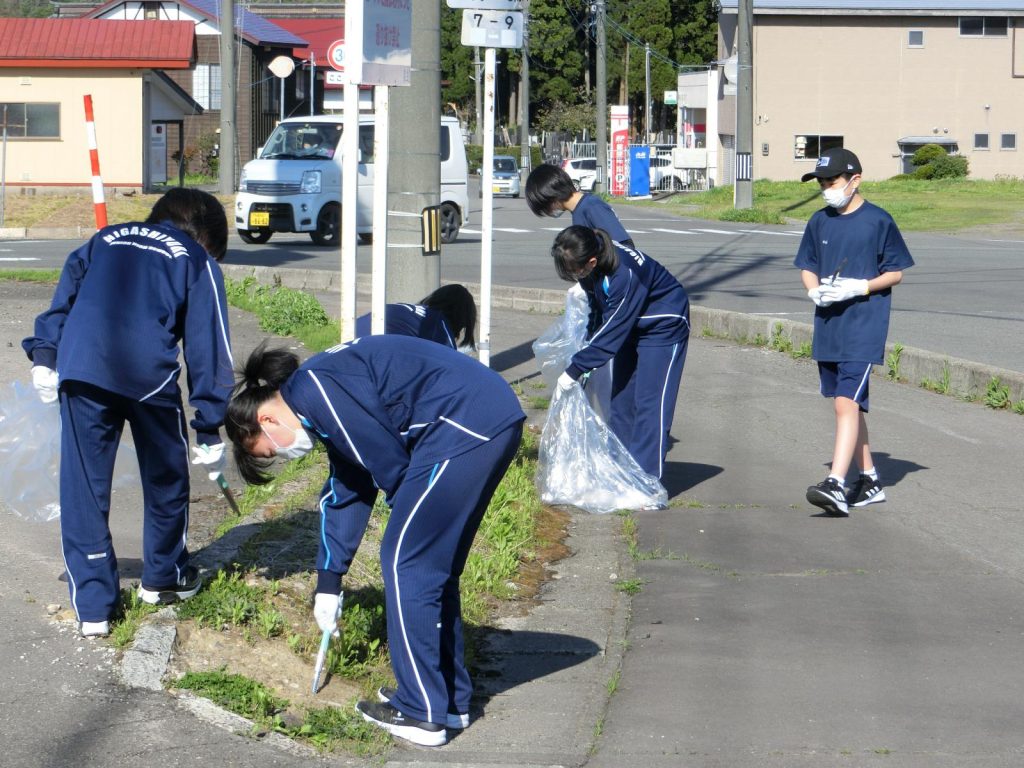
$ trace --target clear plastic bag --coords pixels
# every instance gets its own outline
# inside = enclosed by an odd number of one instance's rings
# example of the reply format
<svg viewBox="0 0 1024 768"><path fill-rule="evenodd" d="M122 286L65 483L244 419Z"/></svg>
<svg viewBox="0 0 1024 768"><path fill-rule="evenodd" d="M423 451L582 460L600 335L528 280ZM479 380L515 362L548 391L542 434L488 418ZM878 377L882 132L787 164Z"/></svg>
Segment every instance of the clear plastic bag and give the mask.
<svg viewBox="0 0 1024 768"><path fill-rule="evenodd" d="M57 403L43 404L31 385L15 382L0 401L0 463L4 468L0 476L0 499L20 517L43 522L57 518L60 512L59 501L59 472L60 430L59 409Z"/></svg>
<svg viewBox="0 0 1024 768"><path fill-rule="evenodd" d="M539 364L542 377L550 391L555 391L557 379L570 363L572 356L584 345L590 309L585 292L578 284L567 290L565 314L544 331L531 346ZM585 388L588 401L597 413L607 421L610 413L611 379L611 365L609 364L589 373Z"/></svg>
<svg viewBox="0 0 1024 768"><path fill-rule="evenodd" d="M59 517L60 416L58 403L43 404L32 385L15 381L0 397L0 467L0 502L24 519L37 522L46 522ZM117 453L114 488L139 483L137 461L133 448L122 439Z"/></svg>
<svg viewBox="0 0 1024 768"><path fill-rule="evenodd" d="M644 472L606 423L610 400L611 386L610 364L594 371L587 377L585 389L575 386L563 393L558 390L557 379L569 364L572 357L584 344L589 316L589 303L582 287L575 285L567 291L565 314L541 334L532 347L541 369L541 374L550 391L555 392L541 439L536 483L544 503L573 505L592 513L609 513L617 510L664 506L667 502L667 493L658 479Z"/></svg>
<svg viewBox="0 0 1024 768"><path fill-rule="evenodd" d="M564 392L557 392L552 401L540 443L536 481L543 503L573 505L592 513L609 513L621 509L637 509L663 507L667 504L667 492L657 478L643 471L618 438L592 409L580 387L574 386Z"/></svg>

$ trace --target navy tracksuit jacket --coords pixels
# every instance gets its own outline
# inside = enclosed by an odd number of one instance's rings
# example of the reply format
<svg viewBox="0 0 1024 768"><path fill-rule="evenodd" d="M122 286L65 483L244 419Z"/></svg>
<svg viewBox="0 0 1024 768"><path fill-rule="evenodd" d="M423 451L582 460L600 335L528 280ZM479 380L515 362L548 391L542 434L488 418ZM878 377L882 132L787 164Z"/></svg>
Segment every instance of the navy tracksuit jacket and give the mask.
<svg viewBox="0 0 1024 768"><path fill-rule="evenodd" d="M67 258L49 309L35 319L35 333L22 344L32 362L58 371L61 418L61 533L72 603L81 622L109 620L120 596L118 570L108 524L114 459L125 421L131 423L144 493L143 584L149 587L174 586L188 561L187 534L189 486L189 445L178 379L182 368L178 344L183 345L197 443L216 444L234 378L221 269L199 244L173 226L132 223L104 228Z"/></svg>
<svg viewBox="0 0 1024 768"><path fill-rule="evenodd" d="M381 565L385 588L389 648L398 687L391 704L414 719L445 724L447 712L468 713L471 685L464 665L459 580L476 530L498 484L516 453L525 416L514 393L501 377L472 358L423 340L393 334L364 337L308 359L282 386L281 395L311 433L326 443L331 471L321 496L322 534L317 562L319 591L337 593L363 535L378 488L383 491L392 510L381 546Z"/></svg>
<svg viewBox="0 0 1024 768"><path fill-rule="evenodd" d="M397 303L385 305L385 333L408 336L432 341L457 350L457 344L440 311L417 304ZM365 314L356 319L355 337L363 337L371 335L371 314Z"/></svg>
<svg viewBox="0 0 1024 768"><path fill-rule="evenodd" d="M639 250L614 241L619 263L611 274L602 276L593 273L579 282L587 294L591 309L591 324L586 345L573 356L567 371L575 380L613 359L610 426L643 470L657 478L661 478L689 336L689 301L685 289L663 266Z"/></svg>

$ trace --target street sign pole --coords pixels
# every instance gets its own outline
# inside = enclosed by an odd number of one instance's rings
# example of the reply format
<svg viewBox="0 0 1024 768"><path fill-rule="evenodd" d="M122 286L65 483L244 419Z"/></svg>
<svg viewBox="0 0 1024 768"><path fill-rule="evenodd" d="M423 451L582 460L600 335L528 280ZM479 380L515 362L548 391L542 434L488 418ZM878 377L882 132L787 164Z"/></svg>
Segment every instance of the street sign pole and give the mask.
<svg viewBox="0 0 1024 768"><path fill-rule="evenodd" d="M523 5L519 0L447 0L449 7L464 8L461 35L462 45L485 48L484 87L483 166L481 170L481 258L479 360L489 367L490 357L493 232L493 176L495 105L496 48L522 48L524 33L524 15L519 9Z"/></svg>
<svg viewBox="0 0 1024 768"><path fill-rule="evenodd" d="M493 221L493 170L495 117L494 112L495 88L496 50L489 46L485 51L484 93L484 126L483 165L481 177L482 193L482 204L481 297L479 360L489 367L490 357L491 297L492 273Z"/></svg>

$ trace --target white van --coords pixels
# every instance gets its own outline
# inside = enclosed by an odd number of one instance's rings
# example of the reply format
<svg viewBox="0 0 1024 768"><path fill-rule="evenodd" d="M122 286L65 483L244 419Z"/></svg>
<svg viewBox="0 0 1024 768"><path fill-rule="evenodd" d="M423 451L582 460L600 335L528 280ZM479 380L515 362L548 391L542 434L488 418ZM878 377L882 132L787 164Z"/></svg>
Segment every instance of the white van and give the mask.
<svg viewBox="0 0 1024 768"><path fill-rule="evenodd" d="M344 124L340 116L320 115L284 120L279 124L260 151L258 158L247 163L241 172L234 213L236 230L244 243L266 243L275 232L308 232L314 243L327 246L338 245L340 237L342 152L341 141ZM441 119L440 163L441 167L440 211L442 243L454 242L462 225L468 221L468 169L463 138L457 119L448 115ZM357 234L366 243L372 239L374 123L372 115L360 115L359 142Z"/></svg>

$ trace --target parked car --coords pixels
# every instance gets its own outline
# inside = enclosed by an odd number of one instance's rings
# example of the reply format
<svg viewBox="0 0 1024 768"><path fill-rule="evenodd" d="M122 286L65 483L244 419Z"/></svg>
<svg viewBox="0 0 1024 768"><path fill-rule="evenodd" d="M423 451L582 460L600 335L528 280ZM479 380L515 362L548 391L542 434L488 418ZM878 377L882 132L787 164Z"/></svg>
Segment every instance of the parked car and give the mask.
<svg viewBox="0 0 1024 768"><path fill-rule="evenodd" d="M650 191L681 191L687 188L687 171L673 167L671 156L650 157Z"/></svg>
<svg viewBox="0 0 1024 768"><path fill-rule="evenodd" d="M306 232L317 245L334 246L340 242L342 154L340 142L345 125L339 116L319 115L281 121L261 150L258 158L247 163L241 172L234 213L236 231L246 244L266 243L275 232ZM455 241L462 225L468 221L468 168L463 137L455 117L445 116L441 120L439 157L440 169L440 233L443 244ZM359 149L356 231L362 241L369 242L372 237L374 121L373 115L361 115L359 121Z"/></svg>
<svg viewBox="0 0 1024 768"><path fill-rule="evenodd" d="M563 161L562 167L572 180L577 190L588 191L592 190L596 180L596 158L574 158Z"/></svg>
<svg viewBox="0 0 1024 768"><path fill-rule="evenodd" d="M515 198L519 197L521 193L521 182L520 171L517 161L514 157L505 155L495 155L493 159L493 169L492 186L494 195L509 195ZM482 188L480 194L482 197Z"/></svg>

